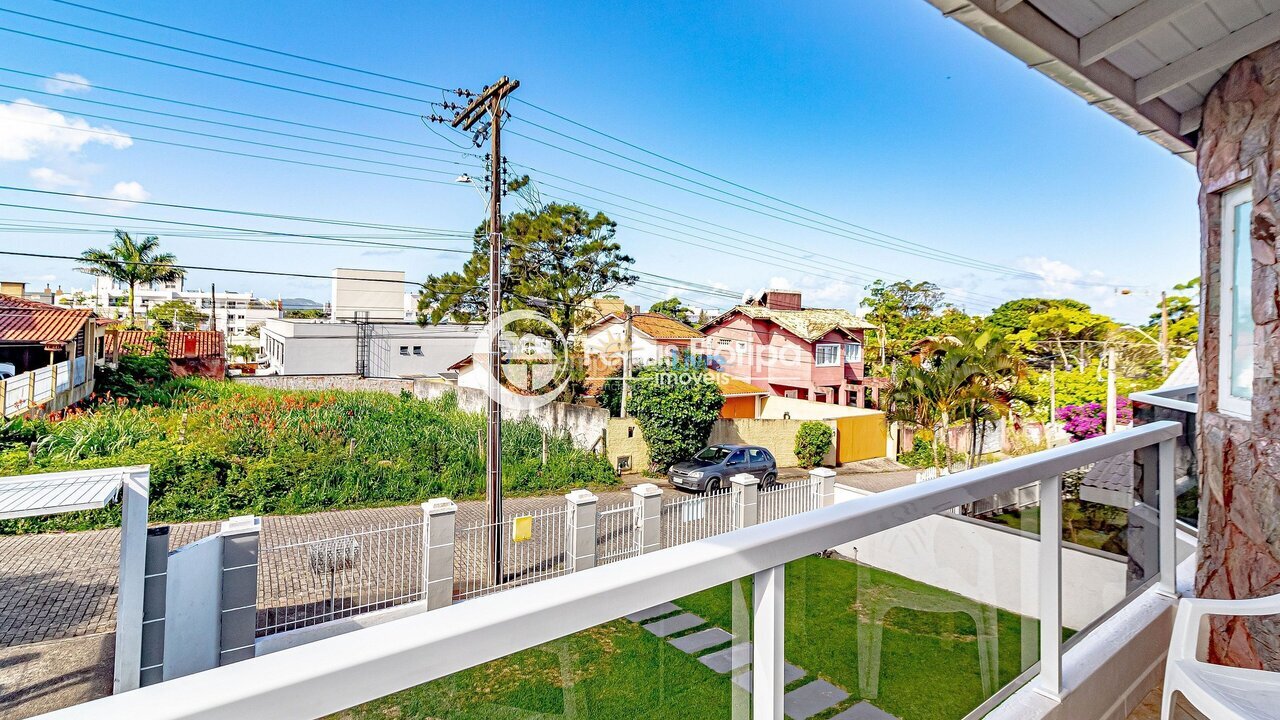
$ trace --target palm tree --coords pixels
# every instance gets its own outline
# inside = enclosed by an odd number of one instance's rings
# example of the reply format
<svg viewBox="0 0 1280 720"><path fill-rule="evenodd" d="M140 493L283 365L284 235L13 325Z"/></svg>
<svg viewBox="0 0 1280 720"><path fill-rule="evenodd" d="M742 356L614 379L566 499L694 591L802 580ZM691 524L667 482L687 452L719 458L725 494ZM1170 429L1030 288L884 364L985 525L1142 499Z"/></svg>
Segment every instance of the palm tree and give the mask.
<svg viewBox="0 0 1280 720"><path fill-rule="evenodd" d="M916 343L912 350L912 362L891 394L891 417L922 427L928 427L933 433L933 450L935 467L952 465L950 445L944 442L939 453L939 435L946 433L953 421L964 420L970 423L971 445L968 463L971 468L978 447L976 443L978 428L995 419L1009 415L1011 402L1018 397L1015 388L1026 372L1024 364L1008 346L988 333L961 333L926 338Z"/></svg>
<svg viewBox="0 0 1280 720"><path fill-rule="evenodd" d="M159 252L159 239L155 236L148 236L137 242L127 232L116 230L113 241L105 250L93 248L83 251L80 259L87 264L81 271L97 276L107 277L127 285L128 289L129 324L133 326L135 318L135 293L137 285L157 282L173 282L185 276L185 270L176 266L176 258L173 254Z"/></svg>

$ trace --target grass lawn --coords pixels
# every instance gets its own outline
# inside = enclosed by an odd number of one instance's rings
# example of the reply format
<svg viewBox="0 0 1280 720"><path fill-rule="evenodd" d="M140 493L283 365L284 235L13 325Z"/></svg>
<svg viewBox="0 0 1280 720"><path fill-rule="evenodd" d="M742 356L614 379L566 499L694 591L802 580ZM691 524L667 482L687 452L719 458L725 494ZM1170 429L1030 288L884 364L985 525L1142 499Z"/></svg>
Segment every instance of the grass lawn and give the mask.
<svg viewBox="0 0 1280 720"><path fill-rule="evenodd" d="M551 717L630 719L729 718L732 704L748 701L732 682L628 620L619 620L350 709L336 718L363 720L400 717L448 720ZM958 596L902 577L841 560L808 557L787 565L786 659L814 676L825 678L849 692L850 699L818 717L830 717L859 700L857 632L860 615L870 600L888 601L909 594L954 600ZM877 706L905 720L958 720L983 700L974 621L965 613L938 613L895 608L885 618ZM738 633L745 634L749 625L750 581L744 580L679 599L676 604L734 633L734 592L740 593ZM999 683L1008 683L1022 671L1020 639L1024 618L998 610ZM1036 621L1029 621L1027 632L1038 633Z"/></svg>

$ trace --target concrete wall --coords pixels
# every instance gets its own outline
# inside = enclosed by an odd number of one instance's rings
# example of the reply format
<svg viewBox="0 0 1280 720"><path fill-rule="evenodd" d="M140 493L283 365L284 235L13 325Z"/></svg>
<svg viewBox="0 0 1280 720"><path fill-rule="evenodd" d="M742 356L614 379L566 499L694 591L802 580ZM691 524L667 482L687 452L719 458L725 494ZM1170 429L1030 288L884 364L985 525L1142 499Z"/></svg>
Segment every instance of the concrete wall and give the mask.
<svg viewBox="0 0 1280 720"><path fill-rule="evenodd" d="M602 408L554 402L547 405L526 411L504 409L504 419L512 420L531 419L540 427L552 434L562 434L570 436L577 447L589 450L603 445L602 441L609 419L609 412ZM415 397L434 399L450 393L456 394L460 408L469 412L484 413L487 409L487 395L484 391L436 381L418 379L412 383Z"/></svg>
<svg viewBox="0 0 1280 720"><path fill-rule="evenodd" d="M1276 198L1280 196L1280 44L1274 44L1236 62L1206 96L1196 159L1201 182L1202 307L1199 348L1200 382L1199 402L1201 563L1198 570L1197 595L1210 598L1248 598L1280 593L1280 540L1276 520L1280 515L1280 466L1276 453L1280 432L1274 418L1280 409L1280 304ZM1220 317L1232 309L1222 307L1222 193L1247 182L1253 199L1251 222L1253 352L1252 415L1246 419L1220 410ZM1262 618L1215 618L1211 625L1209 661L1245 667L1280 670L1280 619Z"/></svg>
<svg viewBox="0 0 1280 720"><path fill-rule="evenodd" d="M389 378L435 376L474 351L479 329L471 326L449 325L422 327L410 322L381 322L367 325L370 335L368 376ZM279 372L289 375L355 375L357 368L357 324L348 322L269 320L263 324L261 346Z"/></svg>
<svg viewBox="0 0 1280 720"><path fill-rule="evenodd" d="M719 419L714 424L707 444L741 444L758 445L769 449L774 455L779 467L796 467L798 462L794 452L795 436L803 420ZM631 456L631 471L644 471L649 465L649 453L641 432L634 418L610 418L608 422L607 443L607 455L612 465L617 469L619 457Z"/></svg>
<svg viewBox="0 0 1280 720"><path fill-rule="evenodd" d="M1038 617L1038 538L1027 534L959 516L935 515L837 547L836 551L857 561L1029 617ZM1063 550L1063 625L1079 630L1111 609L1126 597L1127 563L1124 557L1068 545ZM837 484L836 502L856 501L865 494Z"/></svg>
<svg viewBox="0 0 1280 720"><path fill-rule="evenodd" d="M879 411L859 408L778 396L764 397L760 418L782 418L786 415L793 419L805 420L810 419L822 420L843 417L855 417L884 414Z"/></svg>

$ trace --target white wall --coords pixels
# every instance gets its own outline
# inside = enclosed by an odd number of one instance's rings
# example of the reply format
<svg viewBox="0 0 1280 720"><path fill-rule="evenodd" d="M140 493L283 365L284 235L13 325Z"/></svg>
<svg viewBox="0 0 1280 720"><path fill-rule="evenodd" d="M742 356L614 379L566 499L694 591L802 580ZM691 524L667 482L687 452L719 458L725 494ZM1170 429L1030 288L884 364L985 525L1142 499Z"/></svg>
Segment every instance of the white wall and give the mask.
<svg viewBox="0 0 1280 720"><path fill-rule="evenodd" d="M405 316L404 272L339 268L334 270L332 290L332 318L339 320L353 320L357 311L367 311L371 321L403 321Z"/></svg>
<svg viewBox="0 0 1280 720"><path fill-rule="evenodd" d="M615 319L597 326L588 334L582 338L583 350L588 357L596 356L608 361L615 359L620 363L626 350L625 337L625 322L619 319ZM646 334L632 327L632 362L637 365L653 363L662 358L660 345Z"/></svg>
<svg viewBox="0 0 1280 720"><path fill-rule="evenodd" d="M1029 617L1038 617L1038 539L1025 534L978 521L947 515L933 515L832 549L857 561ZM1124 557L1067 546L1063 551L1063 624L1078 630L1112 609L1126 596L1127 564ZM837 484L836 502L855 501L866 494Z"/></svg>
<svg viewBox="0 0 1280 720"><path fill-rule="evenodd" d="M414 323L396 322L369 323L370 340L368 376L386 378L435 376L474 351L479 329L473 326L447 325L421 327ZM336 375L356 373L357 324L350 322L291 320L266 320L261 330L262 348L283 375Z"/></svg>
<svg viewBox="0 0 1280 720"><path fill-rule="evenodd" d="M602 408L556 402L552 402L547 405L527 410L504 408L503 413L504 420L532 419L537 425L550 433L570 435L577 447L591 450L602 437L609 422L609 412ZM483 413L487 410L487 395L484 391L443 382L427 380L416 380L413 391L416 397L433 399L449 393L456 393L460 409L468 412ZM475 374L483 377L482 373Z"/></svg>

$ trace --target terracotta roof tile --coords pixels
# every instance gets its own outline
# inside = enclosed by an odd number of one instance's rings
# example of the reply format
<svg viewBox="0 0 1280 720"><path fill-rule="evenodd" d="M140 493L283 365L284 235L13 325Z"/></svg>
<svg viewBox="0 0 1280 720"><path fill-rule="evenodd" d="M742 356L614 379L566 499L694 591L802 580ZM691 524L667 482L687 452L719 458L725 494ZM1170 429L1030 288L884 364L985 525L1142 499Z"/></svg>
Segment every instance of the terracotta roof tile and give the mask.
<svg viewBox="0 0 1280 720"><path fill-rule="evenodd" d="M167 352L171 358L223 357L225 355L224 336L221 331L170 331L166 333ZM126 330L113 333L108 333L106 337L106 353L111 354L116 352L117 344L122 345L122 353L136 352L142 354L150 354L156 349L151 339L155 332L143 330Z"/></svg>
<svg viewBox="0 0 1280 720"><path fill-rule="evenodd" d="M76 338L92 315L92 311L69 309L17 297L0 295L0 343L62 345Z"/></svg>
<svg viewBox="0 0 1280 720"><path fill-rule="evenodd" d="M843 309L829 309L809 308L798 310L779 310L757 305L738 305L703 326L703 330L719 325L725 319L736 313L742 314L754 319L765 319L773 322L806 341L814 342L832 330L852 331L857 330L874 329L876 326Z"/></svg>

